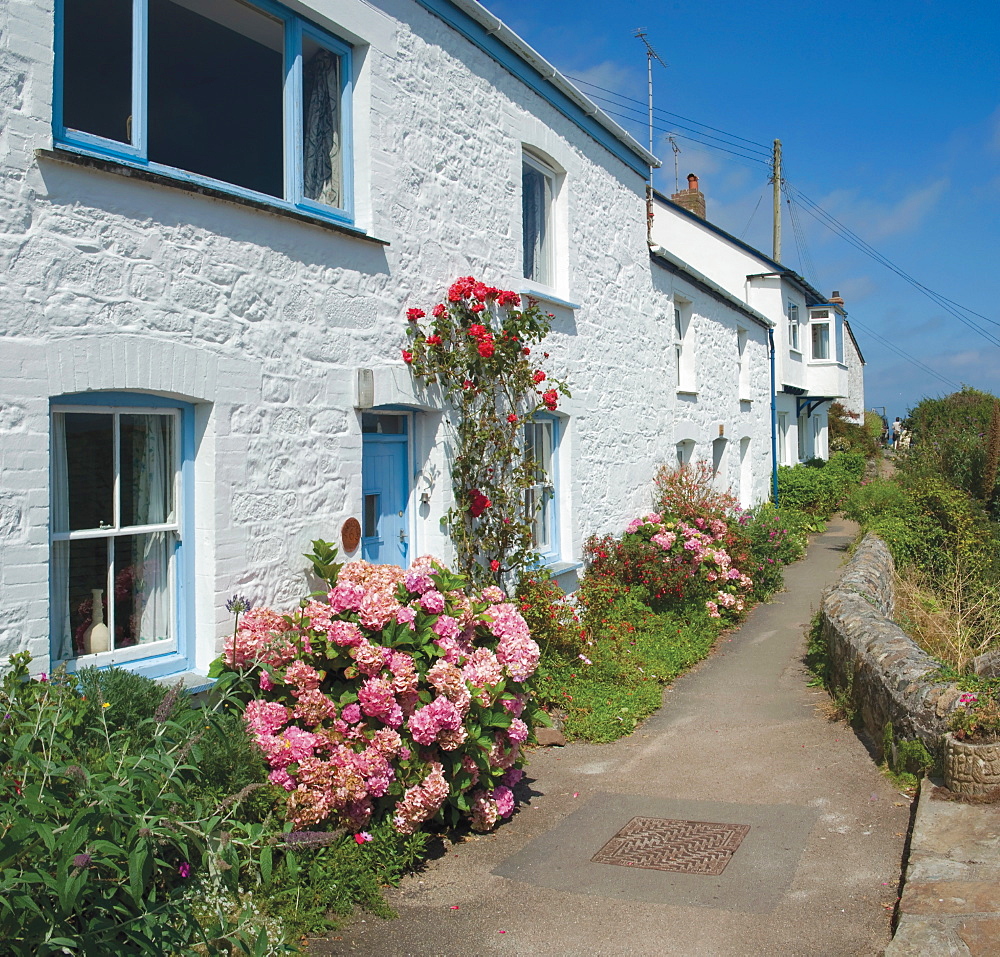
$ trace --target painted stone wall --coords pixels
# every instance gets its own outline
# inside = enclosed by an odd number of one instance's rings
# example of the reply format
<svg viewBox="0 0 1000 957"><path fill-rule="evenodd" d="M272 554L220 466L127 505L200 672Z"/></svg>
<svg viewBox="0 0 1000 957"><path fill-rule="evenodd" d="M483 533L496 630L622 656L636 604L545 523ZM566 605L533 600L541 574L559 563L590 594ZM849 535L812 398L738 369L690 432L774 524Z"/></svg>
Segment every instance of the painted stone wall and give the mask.
<svg viewBox="0 0 1000 957"><path fill-rule="evenodd" d="M930 751L936 749L960 694L955 684L932 679L940 664L916 646L910 637L893 621L893 560L884 542L870 533L862 540L839 582L824 594L821 610L822 632L828 646L834 687L846 692L875 750L881 750L885 725L891 722L896 739L920 739Z"/></svg>
<svg viewBox="0 0 1000 957"><path fill-rule="evenodd" d="M535 293L555 318L545 366L570 383L574 398L564 401L558 508L562 557L572 563L591 532L617 532L648 503L654 468L674 458L676 402L671 361L669 294L654 278L646 241L643 178L444 22L408 0L314 2L314 20L355 46L354 157L358 235L145 179L72 163L52 149L53 8L51 3L0 0L0 522L0 658L27 647L40 671L48 669L49 403L56 396L98 390L149 392L185 400L196 408L191 664L204 670L229 624L224 600L236 590L285 607L302 592L309 539L336 539L344 519L360 515L362 434L356 401L358 369L373 370L375 406L401 408L411 414L410 554L448 554L440 520L450 505L445 450L449 424L438 403L416 390L400 358L407 306L432 307L455 277L472 274L494 285ZM521 275L521 156L527 147L556 169L556 280L551 290L532 287ZM706 351L703 421L753 435L755 455L765 444L722 388L732 361L734 328L723 316L702 316L718 365ZM766 389L766 365L755 340L755 395Z"/></svg>

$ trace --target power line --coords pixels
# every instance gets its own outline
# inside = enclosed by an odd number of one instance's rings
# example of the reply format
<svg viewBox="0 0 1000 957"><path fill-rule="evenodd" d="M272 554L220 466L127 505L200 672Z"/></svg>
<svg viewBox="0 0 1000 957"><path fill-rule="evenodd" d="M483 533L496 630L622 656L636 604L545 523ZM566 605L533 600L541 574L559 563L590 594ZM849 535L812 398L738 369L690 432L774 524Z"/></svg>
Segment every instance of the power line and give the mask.
<svg viewBox="0 0 1000 957"><path fill-rule="evenodd" d="M770 151L765 145L729 132L711 126L700 121L667 111L660 108L654 108L654 114L675 118L722 135L731 139L740 140L760 149L753 151L765 156L770 156ZM637 104L641 107L645 108L641 101L637 99L580 78L568 76L566 77L574 82L582 83L618 99ZM628 109L625 103L615 104ZM596 95L586 94L594 99L599 99Z"/></svg>
<svg viewBox="0 0 1000 957"><path fill-rule="evenodd" d="M958 390L962 387L955 382L914 357L875 331L865 323L853 317L850 321L852 327L857 327L905 360L954 389Z"/></svg>
<svg viewBox="0 0 1000 957"><path fill-rule="evenodd" d="M944 297L917 280L865 241L794 186L787 183L787 188L792 190L807 212L820 222L855 248L872 258L904 280L944 310L995 346L1000 347L1000 340L965 314L972 312ZM1000 323L983 316L979 317L994 325L1000 326Z"/></svg>

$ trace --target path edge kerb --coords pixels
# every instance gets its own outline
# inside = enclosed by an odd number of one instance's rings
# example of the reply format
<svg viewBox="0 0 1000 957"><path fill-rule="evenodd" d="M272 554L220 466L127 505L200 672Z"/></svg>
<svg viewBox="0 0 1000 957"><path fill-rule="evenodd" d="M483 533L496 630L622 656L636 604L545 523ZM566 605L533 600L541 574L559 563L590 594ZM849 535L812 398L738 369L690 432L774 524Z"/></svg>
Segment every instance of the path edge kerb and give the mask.
<svg viewBox="0 0 1000 957"><path fill-rule="evenodd" d="M951 715L957 705L960 691L955 683L932 678L941 665L920 648L892 618L894 611L894 561L884 541L870 532L861 540L838 582L823 592L819 620L828 651L830 691L844 694L874 752L881 758L886 726L891 723L894 740L920 740L933 755L938 752Z"/></svg>

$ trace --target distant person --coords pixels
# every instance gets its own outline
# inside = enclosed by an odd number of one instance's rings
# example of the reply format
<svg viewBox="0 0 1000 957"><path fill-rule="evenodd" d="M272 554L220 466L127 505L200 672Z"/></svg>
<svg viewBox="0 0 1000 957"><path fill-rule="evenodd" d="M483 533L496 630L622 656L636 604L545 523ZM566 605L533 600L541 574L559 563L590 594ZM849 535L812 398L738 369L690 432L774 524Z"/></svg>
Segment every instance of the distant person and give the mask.
<svg viewBox="0 0 1000 957"><path fill-rule="evenodd" d="M893 438L893 448L897 450L900 446L903 429L903 424L901 419L897 416L894 421L892 426Z"/></svg>

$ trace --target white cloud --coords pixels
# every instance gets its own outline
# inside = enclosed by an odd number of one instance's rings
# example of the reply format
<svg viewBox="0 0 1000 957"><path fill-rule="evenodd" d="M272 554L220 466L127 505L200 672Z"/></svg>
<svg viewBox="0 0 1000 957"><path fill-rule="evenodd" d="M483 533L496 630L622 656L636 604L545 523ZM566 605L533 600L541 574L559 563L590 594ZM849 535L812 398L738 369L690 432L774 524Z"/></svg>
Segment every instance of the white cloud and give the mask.
<svg viewBox="0 0 1000 957"><path fill-rule="evenodd" d="M868 193L862 194L861 189L843 189L832 192L819 201L820 205L867 242L876 242L890 236L915 230L932 211L950 185L949 177L942 177L914 190L894 202L886 203Z"/></svg>

